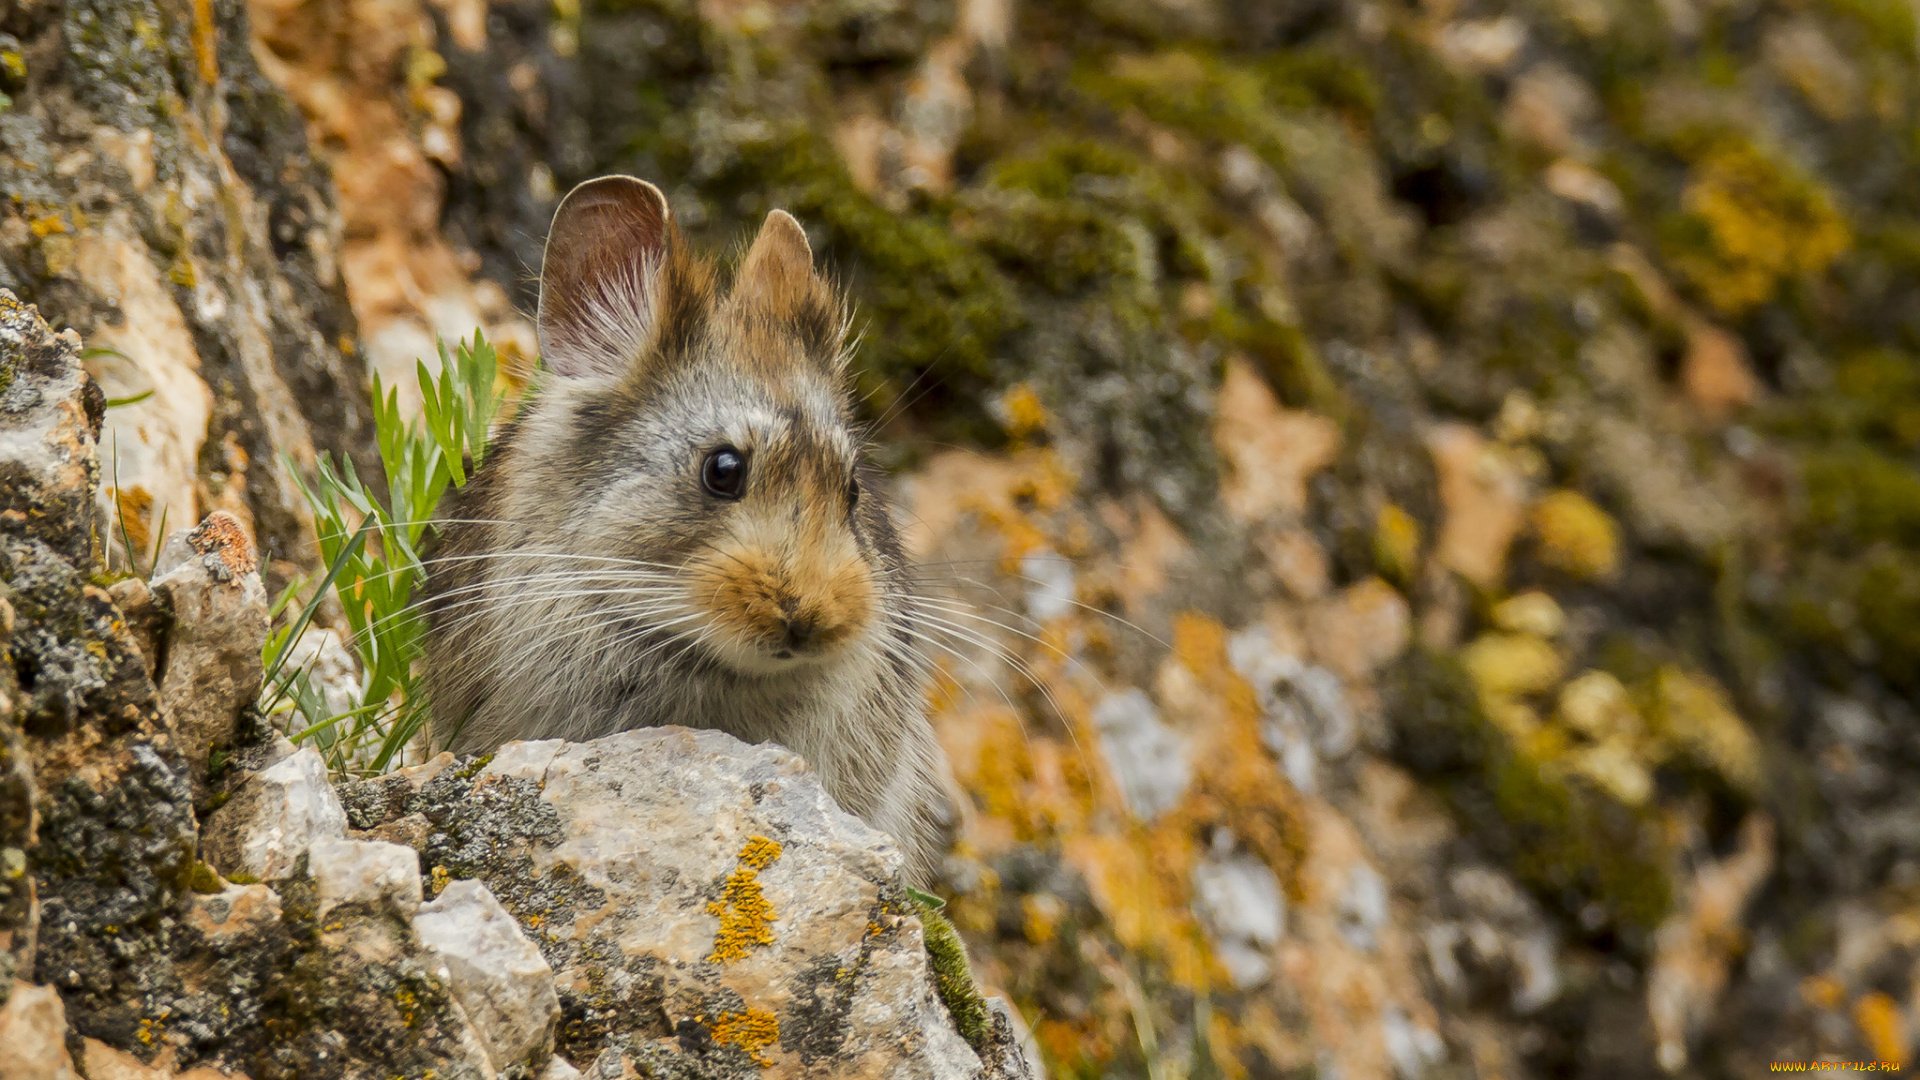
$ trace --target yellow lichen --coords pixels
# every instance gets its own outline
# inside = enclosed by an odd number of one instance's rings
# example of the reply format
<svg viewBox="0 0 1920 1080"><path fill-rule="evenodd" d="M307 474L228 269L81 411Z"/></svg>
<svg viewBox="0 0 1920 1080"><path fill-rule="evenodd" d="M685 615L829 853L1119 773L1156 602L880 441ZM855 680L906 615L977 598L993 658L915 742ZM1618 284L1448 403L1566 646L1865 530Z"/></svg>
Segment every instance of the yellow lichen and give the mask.
<svg viewBox="0 0 1920 1080"><path fill-rule="evenodd" d="M1610 578L1618 571L1620 560L1620 542L1617 527L1611 517L1579 492L1559 489L1544 496L1534 508L1532 522L1541 562L1580 579L1595 580Z"/></svg>
<svg viewBox="0 0 1920 1080"><path fill-rule="evenodd" d="M1600 741L1616 738L1638 739L1643 733L1643 723L1625 686L1611 673L1595 670L1586 672L1566 684L1559 693L1557 718L1570 729L1589 739Z"/></svg>
<svg viewBox="0 0 1920 1080"><path fill-rule="evenodd" d="M1564 673L1564 661L1548 642L1530 634L1496 633L1481 636L1467 646L1461 659L1483 699L1542 693L1556 685Z"/></svg>
<svg viewBox="0 0 1920 1080"><path fill-rule="evenodd" d="M1548 594L1538 591L1530 591L1510 598L1495 606L1491 614L1494 624L1504 630L1547 639L1558 637L1565 627L1565 615L1556 601Z"/></svg>
<svg viewBox="0 0 1920 1080"><path fill-rule="evenodd" d="M1387 503L1381 507L1376 519L1373 542L1375 563L1383 575L1402 584L1409 584L1417 573L1420 550L1422 543L1422 531L1418 520L1398 505Z"/></svg>
<svg viewBox="0 0 1920 1080"><path fill-rule="evenodd" d="M1733 709L1723 689L1709 677L1667 665L1658 672L1654 684L1655 705L1653 717L1658 735L1673 748L1686 752L1715 771L1736 788L1751 794L1758 791L1761 781L1759 748L1751 731Z"/></svg>
<svg viewBox="0 0 1920 1080"><path fill-rule="evenodd" d="M723 1013L708 1026L714 1043L740 1048L761 1068L769 1067L774 1063L762 1052L779 1040L779 1027L777 1019L771 1012L749 1007L742 1011ZM775 853L777 857L778 847L775 843Z"/></svg>
<svg viewBox="0 0 1920 1080"><path fill-rule="evenodd" d="M1737 317L1772 298L1781 281L1791 277L1819 275L1852 245L1851 230L1824 189L1742 139L1722 138L1708 141L1699 153L1682 199L1688 218L1683 236L1670 244L1669 259L1716 310Z"/></svg>
<svg viewBox="0 0 1920 1080"><path fill-rule="evenodd" d="M722 900L708 903L708 912L720 920L710 961L722 963L743 959L754 945L770 945L776 940L770 925L778 918L765 896L757 875L782 854L781 844L766 837L752 836L738 854L739 866L726 880Z"/></svg>

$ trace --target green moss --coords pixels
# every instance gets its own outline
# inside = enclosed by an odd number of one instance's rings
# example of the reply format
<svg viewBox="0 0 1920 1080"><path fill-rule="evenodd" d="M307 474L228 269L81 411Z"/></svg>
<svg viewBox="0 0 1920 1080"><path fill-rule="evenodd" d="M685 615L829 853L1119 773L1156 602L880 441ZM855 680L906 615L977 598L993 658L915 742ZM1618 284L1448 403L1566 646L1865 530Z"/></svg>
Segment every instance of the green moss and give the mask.
<svg viewBox="0 0 1920 1080"><path fill-rule="evenodd" d="M212 894L222 892L225 884L218 873L207 864L196 860L192 865L189 874L188 884L192 891L202 894Z"/></svg>
<svg viewBox="0 0 1920 1080"><path fill-rule="evenodd" d="M1821 6L1864 29L1874 46L1903 57L1911 57L1914 42L1920 33L1913 7L1901 0L1822 0Z"/></svg>
<svg viewBox="0 0 1920 1080"><path fill-rule="evenodd" d="M1659 822L1653 814L1634 811L1577 782L1566 770L1550 739L1532 745L1509 743L1497 749L1492 762L1491 785L1495 802L1515 841L1511 861L1522 879L1551 895L1586 895L1602 901L1615 923L1649 935L1670 910L1673 899Z"/></svg>
<svg viewBox="0 0 1920 1080"><path fill-rule="evenodd" d="M486 768L494 758L494 753L486 753L478 756L464 763L454 771L454 776L462 780L471 780Z"/></svg>
<svg viewBox="0 0 1920 1080"><path fill-rule="evenodd" d="M1403 661L1395 704L1401 758L1437 783L1468 827L1493 847L1524 882L1571 913L1590 903L1599 903L1614 925L1640 941L1657 927L1674 902L1665 841L1657 807L1629 808L1579 778L1564 761L1567 744L1548 729L1519 738L1502 730L1484 714L1472 679L1455 655L1421 650Z"/></svg>
<svg viewBox="0 0 1920 1080"><path fill-rule="evenodd" d="M1803 460L1807 525L1828 536L1845 548L1858 549L1882 540L1909 545L1920 544L1920 475L1910 463L1857 444L1807 452Z"/></svg>
<svg viewBox="0 0 1920 1080"><path fill-rule="evenodd" d="M828 232L827 260L851 281L865 328L854 362L867 390L887 382L905 388L934 366L962 387L989 384L1003 337L1021 322L1014 288L991 262L931 215L901 214L883 207L856 187L834 149L809 130L794 129L770 141L741 147L739 185L772 205L784 205L804 221Z"/></svg>
<svg viewBox="0 0 1920 1080"><path fill-rule="evenodd" d="M986 1002L973 982L964 944L951 922L935 908L915 897L914 901L923 927L924 940L938 991L958 1031L971 1047L984 1053L991 1033L992 1017Z"/></svg>

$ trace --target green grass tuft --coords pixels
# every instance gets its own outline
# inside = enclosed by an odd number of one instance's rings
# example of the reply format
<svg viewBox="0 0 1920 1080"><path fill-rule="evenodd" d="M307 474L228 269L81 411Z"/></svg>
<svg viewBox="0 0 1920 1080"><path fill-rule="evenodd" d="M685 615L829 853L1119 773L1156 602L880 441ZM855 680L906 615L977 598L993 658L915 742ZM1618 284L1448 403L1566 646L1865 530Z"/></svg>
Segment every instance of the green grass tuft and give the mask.
<svg viewBox="0 0 1920 1080"><path fill-rule="evenodd" d="M426 623L415 599L429 573L418 553L448 487L462 487L486 458L488 432L502 404L494 392L497 364L494 349L479 332L450 351L441 344L439 372L417 363L416 374L423 403L420 419L403 418L397 392L373 380L376 429L386 485L384 500L363 482L349 460L320 456L313 484L298 480L299 469L287 462L313 512L326 575L293 617L283 619L264 647L261 709L296 742L317 746L337 777L379 775L398 765L430 716L424 683L414 669L424 650ZM335 712L306 670L287 666L291 651L330 594L339 602L363 673L352 707ZM293 610L293 598L304 583L296 582L275 604L277 617Z"/></svg>

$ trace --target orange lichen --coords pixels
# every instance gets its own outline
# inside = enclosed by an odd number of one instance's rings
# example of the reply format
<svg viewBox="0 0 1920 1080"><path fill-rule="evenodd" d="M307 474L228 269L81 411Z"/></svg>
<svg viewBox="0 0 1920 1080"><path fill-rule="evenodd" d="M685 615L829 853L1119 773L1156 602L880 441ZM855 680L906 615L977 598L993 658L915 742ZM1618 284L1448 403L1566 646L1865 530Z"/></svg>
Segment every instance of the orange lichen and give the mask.
<svg viewBox="0 0 1920 1080"><path fill-rule="evenodd" d="M1038 395L1030 385L1023 382L1012 387L1001 397L1001 405L1005 413L1003 424L1009 436L1016 440L1024 440L1045 429L1048 422L1048 414Z"/></svg>
<svg viewBox="0 0 1920 1080"><path fill-rule="evenodd" d="M716 1044L738 1047L743 1051L761 1068L770 1067L774 1062L763 1053L765 1048L777 1042L779 1038L779 1027L777 1019L771 1012L748 1007L744 1011L723 1013L709 1025L711 1037Z"/></svg>
<svg viewBox="0 0 1920 1080"><path fill-rule="evenodd" d="M1908 1035L1900 1006L1887 994L1876 991L1864 995L1855 1003L1853 1011L1855 1021L1878 1059L1889 1061L1901 1061L1908 1057Z"/></svg>
<svg viewBox="0 0 1920 1080"><path fill-rule="evenodd" d="M217 555L229 576L241 576L258 569L258 557L242 523L233 515L224 511L214 511L187 536L189 544L199 553Z"/></svg>
<svg viewBox="0 0 1920 1080"><path fill-rule="evenodd" d="M708 912L720 920L710 961L724 963L746 958L753 945L771 945L775 939L770 923L777 921L777 916L765 897L757 875L782 854L781 844L768 838L751 836L738 855L739 865L726 881L722 900L707 904Z"/></svg>

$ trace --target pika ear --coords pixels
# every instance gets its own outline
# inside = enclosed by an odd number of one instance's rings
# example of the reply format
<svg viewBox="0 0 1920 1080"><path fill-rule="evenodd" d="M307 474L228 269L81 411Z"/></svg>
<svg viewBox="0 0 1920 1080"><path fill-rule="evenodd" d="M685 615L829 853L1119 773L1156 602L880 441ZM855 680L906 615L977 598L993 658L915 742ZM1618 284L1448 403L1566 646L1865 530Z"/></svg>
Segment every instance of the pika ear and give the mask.
<svg viewBox="0 0 1920 1080"><path fill-rule="evenodd" d="M553 372L566 377L618 374L628 369L646 349L659 314L672 229L667 201L656 186L631 176L610 175L580 183L559 203L544 251L537 314L537 329L542 355Z"/></svg>
<svg viewBox="0 0 1920 1080"><path fill-rule="evenodd" d="M793 331L812 356L825 361L837 360L844 323L841 306L833 289L814 269L812 252L804 231L794 216L777 209L770 212L736 273L733 296L736 302L770 316Z"/></svg>

